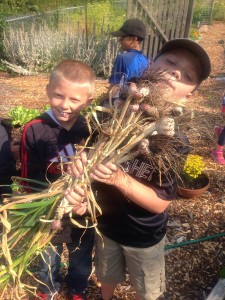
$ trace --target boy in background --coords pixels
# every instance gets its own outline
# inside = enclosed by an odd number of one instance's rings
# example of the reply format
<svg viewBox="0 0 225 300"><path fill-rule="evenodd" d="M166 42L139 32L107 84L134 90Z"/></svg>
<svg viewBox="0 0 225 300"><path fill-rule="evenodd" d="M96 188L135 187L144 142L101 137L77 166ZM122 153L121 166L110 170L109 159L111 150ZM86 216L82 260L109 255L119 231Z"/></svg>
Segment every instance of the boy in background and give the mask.
<svg viewBox="0 0 225 300"><path fill-rule="evenodd" d="M121 46L122 53L118 54L115 60L109 80L110 85L109 92L113 86L117 85L121 87L131 80L133 78L140 78L145 70L147 69L149 63L148 59L142 52L142 43L146 36L146 30L145 26L141 20L137 19L127 19L123 24L120 29L111 33L112 36L119 38L119 42ZM119 87L112 97L117 99L118 97ZM104 100L106 101L102 104L107 106L108 100Z"/></svg>
<svg viewBox="0 0 225 300"><path fill-rule="evenodd" d="M172 200L176 199L177 180L175 172L171 169L167 175L163 174L160 175L158 170L154 170L145 158L140 155L129 161L122 163L122 168L114 164L110 163L96 165L91 171L90 176L95 182L93 188L97 191L96 198L102 210L102 214L98 219L98 228L102 237L96 235L96 272L98 280L102 283L102 300L111 300L117 284L125 280L126 269L129 272L131 282L136 292L136 300L152 300L159 299L165 290L165 267L164 250L169 206ZM187 99L196 88L209 76L211 67L208 55L200 45L188 39L176 39L165 44L155 59L152 68L156 71L164 74L170 93L171 100ZM80 161L76 161L69 171L79 177L83 172L83 166L86 162L86 155L83 151ZM67 199L73 205L79 205L78 199L85 196L84 192L67 191ZM78 211L75 206L73 211Z"/></svg>
<svg viewBox="0 0 225 300"><path fill-rule="evenodd" d="M22 177L47 182L52 182L59 178L62 172L61 167L61 162L67 162L69 156L74 156L76 150L74 145L79 144L89 136L89 131L84 116L80 115L80 111L90 105L93 99L95 77L92 69L87 65L79 61L71 60L63 60L54 69L51 74L46 88L47 94L50 104L50 109L39 117L29 123L25 128L22 135L21 146L21 163ZM63 243L66 243L69 253L69 266L65 281L71 293L71 299L78 300L85 299L85 289L92 270L92 251L94 239L94 229L81 229L74 226L70 223L69 219L64 218L62 221L62 229L61 233L53 238L52 243L56 248L57 253L51 247L43 254L44 258L40 257L39 262L39 268L36 275L43 284L40 284L37 299L42 299L49 300L58 292L61 286L61 278L59 273L61 260L60 256L63 250ZM81 212L86 212L86 204L81 208ZM37 183L30 188L41 188Z"/></svg>

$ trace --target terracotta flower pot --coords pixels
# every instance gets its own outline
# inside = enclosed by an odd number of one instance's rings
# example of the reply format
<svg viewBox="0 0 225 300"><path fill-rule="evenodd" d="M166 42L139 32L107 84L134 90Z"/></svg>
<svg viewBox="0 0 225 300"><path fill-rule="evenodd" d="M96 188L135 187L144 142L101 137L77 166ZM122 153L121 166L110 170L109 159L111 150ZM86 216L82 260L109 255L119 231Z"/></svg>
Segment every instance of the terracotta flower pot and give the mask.
<svg viewBox="0 0 225 300"><path fill-rule="evenodd" d="M210 181L208 175L202 172L201 179L204 185L200 188L187 188L180 185L178 186L177 193L178 194L181 196L188 198L198 197L202 195L209 187L210 185Z"/></svg>

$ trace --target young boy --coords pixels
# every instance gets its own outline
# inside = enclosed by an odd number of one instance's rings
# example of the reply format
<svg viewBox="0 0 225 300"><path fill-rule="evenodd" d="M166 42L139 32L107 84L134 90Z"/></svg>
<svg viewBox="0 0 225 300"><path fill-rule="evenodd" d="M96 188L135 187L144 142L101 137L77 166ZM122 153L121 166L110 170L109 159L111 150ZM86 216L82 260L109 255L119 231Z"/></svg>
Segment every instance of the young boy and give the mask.
<svg viewBox="0 0 225 300"><path fill-rule="evenodd" d="M115 60L109 80L110 85L109 92L114 85L122 86L128 82L133 78L140 78L143 73L148 67L148 58L142 53L141 48L142 43L146 36L146 30L145 26L141 20L137 19L127 19L118 31L111 32L111 35L119 38L119 42L121 46L122 53L118 54ZM118 98L118 94L116 91L112 98ZM105 100L103 105L107 106L109 100Z"/></svg>
<svg viewBox="0 0 225 300"><path fill-rule="evenodd" d="M115 288L119 282L124 281L127 269L131 282L136 292L136 300L154 300L159 298L165 290L165 272L164 249L169 206L171 201L176 198L177 179L174 170L170 170L169 175L159 174L159 170L152 170L147 160L143 156L139 156L122 164L122 168L114 164L110 163L96 165L89 176L94 180L93 187L97 192L97 200L102 210L102 214L98 219L98 228L102 236L96 236L96 272L98 280L102 283L102 299L107 300L111 299ZM208 55L201 46L188 39L176 39L165 44L155 59L152 68L165 75L172 99L185 99L199 86L201 82L209 76L210 70L210 61ZM74 167L69 170L78 177L83 171L83 164L87 163L84 151L80 161L76 161ZM84 192L75 193L68 190L66 198L73 205L79 203L79 197L84 197Z"/></svg>
<svg viewBox="0 0 225 300"><path fill-rule="evenodd" d="M50 76L46 89L50 105L50 109L45 113L36 119L30 122L25 128L23 132L21 144L21 159L22 177L44 181L53 182L62 174L61 163L68 161L68 156L74 156L76 150L74 145L79 144L89 136L89 131L85 119L79 112L88 106L92 101L93 97L95 76L92 69L87 65L79 61L71 60L64 60L55 67ZM41 282L37 299L52 299L52 295L59 291L61 284L61 278L59 273L60 265L60 256L63 250L63 243L67 243L67 247L69 252L69 266L65 281L71 293L74 300L85 299L85 289L87 286L87 282L92 269L92 251L94 239L94 229L80 229L72 225L66 217L63 221L63 228L60 234L53 238L52 243L56 246L57 253L53 249L49 248L43 259L40 256L39 268L37 276ZM39 188L38 184L33 184L32 187ZM82 207L81 211L86 211L86 207Z"/></svg>
<svg viewBox="0 0 225 300"><path fill-rule="evenodd" d="M166 43L161 49L155 58L153 64L151 65L151 69L156 71L163 72L167 80L169 89L171 90L171 95L172 99L181 101L186 100L190 97L192 93L201 83L204 80L209 76L211 69L211 65L210 60L207 53L199 44L191 40L187 39L175 39Z"/></svg>

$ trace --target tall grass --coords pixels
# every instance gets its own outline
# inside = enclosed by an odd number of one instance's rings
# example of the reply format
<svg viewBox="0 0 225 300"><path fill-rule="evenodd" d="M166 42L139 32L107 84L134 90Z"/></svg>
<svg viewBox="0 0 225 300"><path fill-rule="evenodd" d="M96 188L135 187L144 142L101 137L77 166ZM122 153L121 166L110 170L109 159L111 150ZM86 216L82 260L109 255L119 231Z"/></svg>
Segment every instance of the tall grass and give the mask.
<svg viewBox="0 0 225 300"><path fill-rule="evenodd" d="M35 29L35 25L32 25L29 32L22 26L16 30L10 28L4 32L4 47L6 55L6 60L18 65L22 66L30 71L37 72L42 71L48 71L54 65L64 58L77 59L85 62L91 65L98 74L108 76L111 72L112 64L117 53L118 45L107 33L101 36L90 36L87 43L86 37L84 31L82 30L78 32L78 29L71 26L64 26L64 28L59 30L55 30L44 24L37 30Z"/></svg>

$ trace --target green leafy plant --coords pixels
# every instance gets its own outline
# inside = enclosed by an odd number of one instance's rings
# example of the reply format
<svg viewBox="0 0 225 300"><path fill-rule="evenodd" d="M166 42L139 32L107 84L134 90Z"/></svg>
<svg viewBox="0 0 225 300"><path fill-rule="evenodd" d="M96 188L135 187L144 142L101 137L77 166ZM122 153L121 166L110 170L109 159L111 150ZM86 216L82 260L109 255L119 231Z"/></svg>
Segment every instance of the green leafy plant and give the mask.
<svg viewBox="0 0 225 300"><path fill-rule="evenodd" d="M40 110L38 109L29 109L22 106L17 106L13 108L12 108L9 113L8 115L12 121L11 120L11 124L15 126L16 125L22 126L26 124L28 122L40 115Z"/></svg>
<svg viewBox="0 0 225 300"><path fill-rule="evenodd" d="M201 35L198 29L194 28L191 28L189 36L190 38L191 39L195 41L198 41L201 37Z"/></svg>

